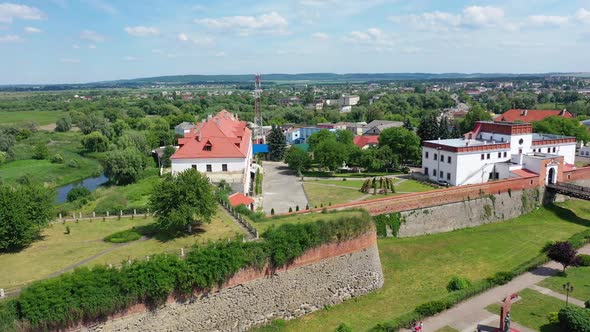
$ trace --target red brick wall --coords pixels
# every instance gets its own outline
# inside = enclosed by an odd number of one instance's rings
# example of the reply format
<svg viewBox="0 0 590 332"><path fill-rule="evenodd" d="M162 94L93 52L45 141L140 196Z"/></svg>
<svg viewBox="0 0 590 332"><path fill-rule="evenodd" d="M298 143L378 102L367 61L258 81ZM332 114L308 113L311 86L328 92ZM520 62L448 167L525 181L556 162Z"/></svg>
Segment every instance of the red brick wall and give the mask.
<svg viewBox="0 0 590 332"><path fill-rule="evenodd" d="M568 182L580 180L585 180L590 179L590 167L585 167L581 168L578 168L574 170L566 171L563 172L563 180L564 182Z"/></svg>

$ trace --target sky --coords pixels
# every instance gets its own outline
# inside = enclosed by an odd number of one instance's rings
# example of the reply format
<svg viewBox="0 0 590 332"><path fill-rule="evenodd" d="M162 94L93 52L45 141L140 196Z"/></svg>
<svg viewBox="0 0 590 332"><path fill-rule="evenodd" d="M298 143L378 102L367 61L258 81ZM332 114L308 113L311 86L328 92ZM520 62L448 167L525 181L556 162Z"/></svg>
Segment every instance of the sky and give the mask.
<svg viewBox="0 0 590 332"><path fill-rule="evenodd" d="M423 72L436 73L456 72L469 73L477 72L494 73L590 72L590 0L509 0L487 1L439 0L268 0L248 1L226 0L29 0L4 2L0 1L0 84L27 84L76 83L168 75L201 74L299 73L320 72L347 73Z"/></svg>

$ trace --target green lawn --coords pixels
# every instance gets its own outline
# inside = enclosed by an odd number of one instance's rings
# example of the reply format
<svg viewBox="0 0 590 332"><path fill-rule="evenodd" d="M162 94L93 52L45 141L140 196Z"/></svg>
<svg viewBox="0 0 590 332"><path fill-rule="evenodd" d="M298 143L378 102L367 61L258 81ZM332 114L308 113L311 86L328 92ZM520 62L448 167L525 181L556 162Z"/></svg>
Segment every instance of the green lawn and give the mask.
<svg viewBox="0 0 590 332"><path fill-rule="evenodd" d="M54 123L65 113L61 111L0 111L0 124L9 124L22 122L27 121L32 121L38 124L43 125Z"/></svg>
<svg viewBox="0 0 590 332"><path fill-rule="evenodd" d="M434 332L459 332L459 331L449 326L446 326L442 328Z"/></svg>
<svg viewBox="0 0 590 332"><path fill-rule="evenodd" d="M261 233L267 229L274 226L279 226L283 224L290 223L306 223L313 222L317 221L321 219L327 221L338 218L348 216L353 216L360 215L367 212L355 210L344 210L342 211L335 211L323 214L319 212L313 213L301 214L297 214L289 216L281 216L270 218L265 221L261 222L252 222L253 226Z"/></svg>
<svg viewBox="0 0 590 332"><path fill-rule="evenodd" d="M309 200L310 207L318 206L319 208L323 203L323 206L327 206L331 203L332 205L349 202L355 199L359 199L367 195L354 188L342 188L317 184L313 182L304 182L303 186L306 194Z"/></svg>
<svg viewBox="0 0 590 332"><path fill-rule="evenodd" d="M447 296L446 284L453 275L467 277L474 281L481 280L499 271L509 270L539 254L540 250L547 241L556 240L563 240L590 227L590 221L576 220L564 213L568 207L582 218L590 219L590 212L586 207L587 202L569 201L561 205L565 208L542 208L514 220L444 233L410 238L385 238L378 241L380 256L385 278L385 283L382 289L366 296L354 299L341 304L286 323L283 331L332 331L343 322L351 326L354 331L364 331L380 323L394 318L413 309L419 304Z"/></svg>
<svg viewBox="0 0 590 332"><path fill-rule="evenodd" d="M51 224L42 234L43 238L18 253L0 254L0 265L5 273L0 273L0 288L13 288L46 277L51 274L110 248L116 248L114 244L102 241L104 237L116 232L153 223L153 218L138 217L134 219L118 219L71 222ZM127 246L118 248L102 257L91 261L86 265L92 265L98 263L108 263L119 264L123 259L139 257L160 252L190 247L194 243L225 238L233 237L241 230L221 209L211 223L204 226L201 231L191 236L164 241L154 239L138 242L133 242ZM65 234L66 225L70 227L70 234Z"/></svg>
<svg viewBox="0 0 590 332"><path fill-rule="evenodd" d="M420 192L432 190L434 190L437 188L422 183L414 180L406 180L395 186L396 193L397 192Z"/></svg>
<svg viewBox="0 0 590 332"><path fill-rule="evenodd" d="M543 280L539 285L553 290L560 293L565 294L563 287L564 283L570 282L574 287L574 291L569 295L582 301L590 300L590 267L576 267L574 268L568 268L566 276L556 276Z"/></svg>
<svg viewBox="0 0 590 332"><path fill-rule="evenodd" d="M542 332L564 332L557 323L550 324L548 320L548 314L552 312L557 312L565 306L565 302L530 289L526 289L518 293L523 298L513 304L510 313L512 321L516 322L526 327ZM496 314L500 315L500 304L493 304L485 308L489 311Z"/></svg>
<svg viewBox="0 0 590 332"><path fill-rule="evenodd" d="M309 180L305 182L327 185L331 185L343 187L347 187L359 190L364 182L364 180L349 180L345 181L339 180Z"/></svg>

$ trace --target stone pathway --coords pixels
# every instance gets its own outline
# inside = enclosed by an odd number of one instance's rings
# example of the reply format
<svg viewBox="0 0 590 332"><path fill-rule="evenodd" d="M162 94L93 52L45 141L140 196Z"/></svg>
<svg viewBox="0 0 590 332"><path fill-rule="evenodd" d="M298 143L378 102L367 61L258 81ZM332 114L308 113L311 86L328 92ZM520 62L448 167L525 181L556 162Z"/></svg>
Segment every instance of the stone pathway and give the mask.
<svg viewBox="0 0 590 332"><path fill-rule="evenodd" d="M552 297L557 298L565 302L566 300L566 295L559 293L547 288L536 285L534 285L530 287L529 288L534 290L545 295L551 296ZM569 303L580 307L584 307L584 301L574 298L570 295L568 301Z"/></svg>
<svg viewBox="0 0 590 332"><path fill-rule="evenodd" d="M526 288L531 288L541 281L547 278L558 274L561 269L561 265L552 261L529 272L523 274L515 278L510 282L504 285L496 287L460 303L454 307L437 315L424 320L425 331L435 331L444 327L449 326L463 332L474 332L479 324L486 325L499 325L499 316L493 315L485 309L488 305L499 302L510 294L517 293ZM590 254L590 244L578 250L579 253L586 254ZM522 331L533 331L529 329L514 325L514 327ZM571 298L570 296L570 302L574 303Z"/></svg>

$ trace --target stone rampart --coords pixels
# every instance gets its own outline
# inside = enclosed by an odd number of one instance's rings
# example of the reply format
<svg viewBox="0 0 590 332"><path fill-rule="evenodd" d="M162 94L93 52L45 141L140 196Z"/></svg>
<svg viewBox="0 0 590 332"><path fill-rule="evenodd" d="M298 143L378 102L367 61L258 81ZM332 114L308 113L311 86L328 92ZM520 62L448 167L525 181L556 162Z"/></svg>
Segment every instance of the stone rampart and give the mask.
<svg viewBox="0 0 590 332"><path fill-rule="evenodd" d="M383 276L377 246L375 233L372 232L352 240L330 244L308 251L289 266L278 270L267 268L261 270L249 269L242 270L219 289L208 293L199 293L186 302L170 298L166 305L153 311L149 311L142 305L136 305L123 314L101 323L83 327L80 331L245 331L253 327L267 323L275 319L292 319L323 308L328 305L335 305L351 298L364 295L383 286Z"/></svg>

